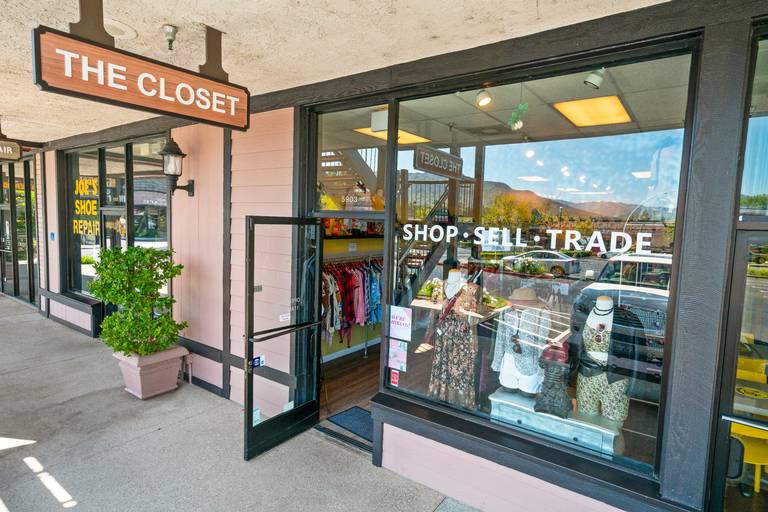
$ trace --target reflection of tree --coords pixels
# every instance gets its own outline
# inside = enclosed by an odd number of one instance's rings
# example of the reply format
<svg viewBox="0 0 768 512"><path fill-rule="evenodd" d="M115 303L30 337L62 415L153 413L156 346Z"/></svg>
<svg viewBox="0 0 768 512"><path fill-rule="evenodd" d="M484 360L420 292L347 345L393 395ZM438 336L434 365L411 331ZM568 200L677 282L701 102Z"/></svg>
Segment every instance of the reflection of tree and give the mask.
<svg viewBox="0 0 768 512"><path fill-rule="evenodd" d="M758 209L762 210L768 208L768 194L761 194L757 195L742 195L741 197L740 204L742 208L754 209Z"/></svg>
<svg viewBox="0 0 768 512"><path fill-rule="evenodd" d="M505 227L507 226L519 228L525 230L530 227L532 220L532 210L530 205L526 202L518 200L512 192L507 194L501 194L495 197L490 205L484 209L482 217L482 222L484 226Z"/></svg>
<svg viewBox="0 0 768 512"><path fill-rule="evenodd" d="M585 236L589 236L594 230L594 221L590 218L579 218L575 224L575 229Z"/></svg>

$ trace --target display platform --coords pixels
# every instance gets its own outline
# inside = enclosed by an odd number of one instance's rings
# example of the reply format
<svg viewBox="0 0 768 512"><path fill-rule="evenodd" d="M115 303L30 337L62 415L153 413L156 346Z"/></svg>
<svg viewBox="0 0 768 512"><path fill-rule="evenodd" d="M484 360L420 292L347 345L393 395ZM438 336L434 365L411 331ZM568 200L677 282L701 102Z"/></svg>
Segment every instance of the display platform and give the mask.
<svg viewBox="0 0 768 512"><path fill-rule="evenodd" d="M574 413L569 417L565 419L545 413L534 412L535 398L529 397L500 388L490 395L491 407L491 419L517 426L540 433L599 452L612 455L616 452L621 452L622 441L617 442L621 437L620 433L621 423L613 421L598 415Z"/></svg>

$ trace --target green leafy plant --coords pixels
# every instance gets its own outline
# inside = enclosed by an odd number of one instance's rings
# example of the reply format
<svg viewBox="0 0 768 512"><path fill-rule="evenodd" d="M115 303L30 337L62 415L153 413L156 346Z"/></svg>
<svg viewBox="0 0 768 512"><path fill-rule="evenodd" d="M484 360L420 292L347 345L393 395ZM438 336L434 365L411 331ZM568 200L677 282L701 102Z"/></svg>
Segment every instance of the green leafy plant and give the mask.
<svg viewBox="0 0 768 512"><path fill-rule="evenodd" d="M88 264L92 265L96 263L96 259L92 256L86 255L82 256L81 257L81 264L87 265Z"/></svg>
<svg viewBox="0 0 768 512"><path fill-rule="evenodd" d="M101 327L101 337L104 343L115 351L129 354L147 355L167 349L178 340L179 331L187 326L186 322L175 322L172 316L172 306L175 301L172 297L162 295L161 290L173 278L180 275L183 266L174 263L171 250L162 251L141 247L130 247L124 250L119 247L100 251L100 261L94 265L97 277L90 285L90 291L97 299L118 307L116 311L103 320Z"/></svg>

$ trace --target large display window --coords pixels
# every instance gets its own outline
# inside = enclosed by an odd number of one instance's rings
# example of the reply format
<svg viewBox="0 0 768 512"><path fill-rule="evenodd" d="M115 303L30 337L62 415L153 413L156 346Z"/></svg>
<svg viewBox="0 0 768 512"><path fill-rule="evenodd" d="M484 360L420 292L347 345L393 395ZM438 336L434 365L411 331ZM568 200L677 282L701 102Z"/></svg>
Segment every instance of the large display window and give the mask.
<svg viewBox="0 0 768 512"><path fill-rule="evenodd" d="M399 130L419 137L419 141L398 141L396 254L389 328L387 386L488 419L497 425L532 433L651 473L655 461L672 279L691 57L685 53L645 61L613 62L574 73L465 90L399 103Z"/></svg>
<svg viewBox="0 0 768 512"><path fill-rule="evenodd" d="M384 198L384 176L387 139L387 106L374 106L335 112L318 114L318 142L316 158L317 192L316 210L332 212L344 211L349 212L383 212L385 203Z"/></svg>
<svg viewBox="0 0 768 512"><path fill-rule="evenodd" d="M69 271L68 277L69 291L89 296L89 284L95 277L94 264L99 260L99 253L102 248L127 247L131 244L167 249L169 236L168 205L169 194L168 183L162 172L162 157L158 154L164 139L157 138L108 147L71 152L67 154L67 164L69 185L67 201L68 249Z"/></svg>
<svg viewBox="0 0 768 512"><path fill-rule="evenodd" d="M768 165L768 39L764 39L758 42L752 87L751 99L749 104L747 138L745 149L740 204L740 212L743 217L765 217L768 213L768 173L766 169Z"/></svg>

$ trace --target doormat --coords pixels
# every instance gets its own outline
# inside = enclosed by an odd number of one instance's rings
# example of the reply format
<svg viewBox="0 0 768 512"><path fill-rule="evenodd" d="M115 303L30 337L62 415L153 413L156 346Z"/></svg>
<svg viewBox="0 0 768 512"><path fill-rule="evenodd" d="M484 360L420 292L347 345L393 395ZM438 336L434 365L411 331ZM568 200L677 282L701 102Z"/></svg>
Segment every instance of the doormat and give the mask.
<svg viewBox="0 0 768 512"><path fill-rule="evenodd" d="M360 407L356 406L326 418L331 422L340 427L345 429L362 438L370 442L373 442L373 425L371 412Z"/></svg>

